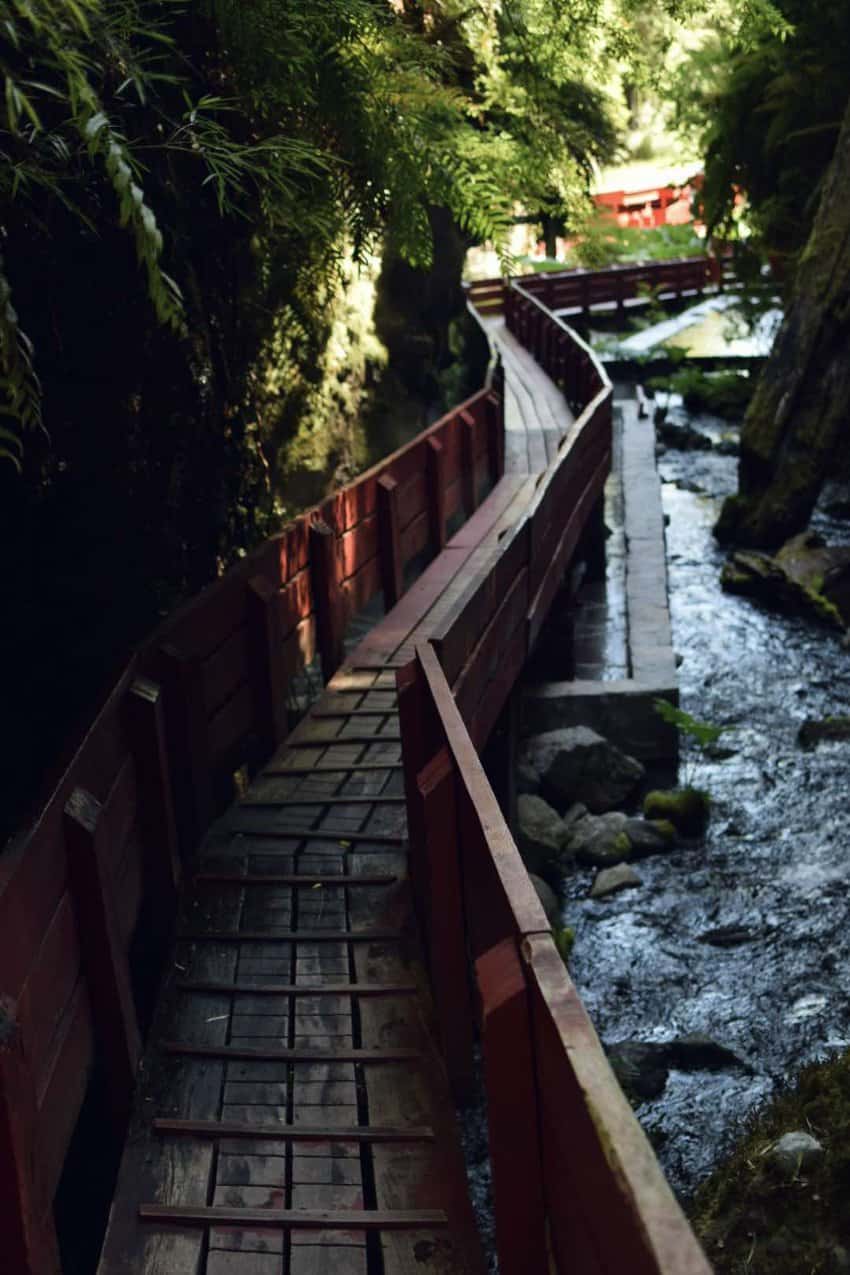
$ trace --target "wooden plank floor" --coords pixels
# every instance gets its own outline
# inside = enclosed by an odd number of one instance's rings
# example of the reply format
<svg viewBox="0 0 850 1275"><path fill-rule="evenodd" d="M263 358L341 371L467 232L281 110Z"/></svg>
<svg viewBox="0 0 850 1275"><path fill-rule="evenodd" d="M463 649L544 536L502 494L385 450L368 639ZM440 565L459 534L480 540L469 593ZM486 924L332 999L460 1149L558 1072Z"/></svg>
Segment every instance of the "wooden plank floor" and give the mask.
<svg viewBox="0 0 850 1275"><path fill-rule="evenodd" d="M123 1157L98 1275L433 1275L483 1275L486 1266L472 1213L451 1099L434 1042L433 1015L413 917L405 852L406 824L394 671L441 621L472 578L495 557L499 535L522 516L535 488L531 467L545 465L547 436L571 424L555 408L553 387L532 361L529 368L502 334L510 399L527 424L525 453L390 613L368 633L246 794L210 831L201 849L196 878L184 895L179 936L143 1064L133 1123Z"/></svg>
<svg viewBox="0 0 850 1275"><path fill-rule="evenodd" d="M540 473L553 457L561 440L574 422L574 417L563 397L551 381L541 370L531 355L508 330L502 315L480 319L491 343L501 356L505 371L505 473Z"/></svg>

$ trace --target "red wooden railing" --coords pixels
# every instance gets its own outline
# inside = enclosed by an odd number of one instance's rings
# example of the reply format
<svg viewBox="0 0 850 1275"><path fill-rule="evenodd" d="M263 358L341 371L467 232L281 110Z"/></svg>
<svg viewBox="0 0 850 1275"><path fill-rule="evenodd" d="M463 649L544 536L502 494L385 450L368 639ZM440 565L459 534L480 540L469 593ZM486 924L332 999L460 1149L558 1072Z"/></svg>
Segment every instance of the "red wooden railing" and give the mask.
<svg viewBox="0 0 850 1275"><path fill-rule="evenodd" d="M502 1275L554 1270L564 1275L628 1272L632 1275L707 1275L710 1269L618 1084L551 937L549 925L477 756L521 668L608 469L612 387L585 345L516 283L508 297L507 320L556 380L576 375L590 400L543 476L527 515L500 547L500 558L472 583L440 630L397 675L411 847L411 878L428 961L446 1064L456 1097L466 1097L473 1083L473 1022L477 1022L482 1040L499 1265Z"/></svg>
<svg viewBox="0 0 850 1275"><path fill-rule="evenodd" d="M540 300L551 311L589 312L592 307L605 305L623 309L626 303L650 292L664 298L677 298L686 293L701 294L707 284L722 284L722 263L716 257L700 256L659 261L636 265L619 265L597 270L580 269L524 275L510 281ZM503 279L484 279L466 284L469 300L483 315L500 313L510 298L511 290Z"/></svg>
<svg viewBox="0 0 850 1275"><path fill-rule="evenodd" d="M51 1205L95 1056L103 1062L117 1137L126 1125L141 1039L138 987L169 937L182 865L211 821L234 797L234 770L266 758L286 733L286 684L319 652L326 678L341 660L346 623L382 589L387 609L404 588L405 571L420 553L441 551L449 525L467 518L502 471L502 422L499 396L485 389L465 402L400 450L291 524L167 620L133 657L71 755L34 821L0 856L0 1230L8 1269L52 1275L59 1270ZM147 930L148 951L134 966L129 955L140 923Z"/></svg>

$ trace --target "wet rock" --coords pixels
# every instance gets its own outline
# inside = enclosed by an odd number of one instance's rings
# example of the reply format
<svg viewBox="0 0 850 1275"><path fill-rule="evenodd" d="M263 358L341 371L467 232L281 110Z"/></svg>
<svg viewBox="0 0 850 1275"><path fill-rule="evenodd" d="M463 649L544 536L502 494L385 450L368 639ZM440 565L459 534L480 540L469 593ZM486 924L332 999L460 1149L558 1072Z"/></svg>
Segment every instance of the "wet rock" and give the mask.
<svg viewBox="0 0 850 1275"><path fill-rule="evenodd" d="M561 915L561 908L557 895L550 885L540 877L533 873L529 873L529 878L539 898L550 925L554 927L560 925Z"/></svg>
<svg viewBox="0 0 850 1275"><path fill-rule="evenodd" d="M815 719L807 719L800 727L798 733L798 742L805 747L813 747L820 741L850 740L850 716L836 716L819 720Z"/></svg>
<svg viewBox="0 0 850 1275"><path fill-rule="evenodd" d="M582 802L575 802L566 811L563 816L563 822L568 828L588 814L588 809Z"/></svg>
<svg viewBox="0 0 850 1275"><path fill-rule="evenodd" d="M586 726L578 726L549 732L531 738L525 744L524 757L542 776L541 791L561 810L578 800L582 801L591 812L599 814L612 810L628 798L644 775L643 765Z"/></svg>
<svg viewBox="0 0 850 1275"><path fill-rule="evenodd" d="M562 873L565 867L565 847L568 831L558 813L541 797L531 794L521 794L517 803L518 844L522 857L531 872L547 876L553 873Z"/></svg>
<svg viewBox="0 0 850 1275"><path fill-rule="evenodd" d="M641 885L641 879L628 863L622 862L611 867L603 869L597 874L590 892L590 897L597 899L609 896L622 890Z"/></svg>
<svg viewBox="0 0 850 1275"><path fill-rule="evenodd" d="M678 450L688 451L701 450L712 450L712 440L706 435L689 425L679 424L666 420L660 422L656 420L657 436L663 445Z"/></svg>
<svg viewBox="0 0 850 1275"><path fill-rule="evenodd" d="M698 789L687 788L679 790L654 790L648 793L644 801L643 812L648 820L667 820L684 836L699 836L704 832L708 822L710 811L710 800L707 794Z"/></svg>
<svg viewBox="0 0 850 1275"><path fill-rule="evenodd" d="M822 1157L824 1149L820 1142L806 1131L792 1131L783 1135L770 1149L769 1156L772 1163L784 1173L795 1175L801 1170L810 1168Z"/></svg>
<svg viewBox="0 0 850 1275"><path fill-rule="evenodd" d="M717 441L714 445L714 450L719 454L729 456L737 456L740 451L739 441L733 437L726 436Z"/></svg>
<svg viewBox="0 0 850 1275"><path fill-rule="evenodd" d="M568 849L578 862L588 866L607 867L631 857L632 847L626 828L628 821L626 816L618 811L596 816L588 815L573 824L568 833Z"/></svg>
<svg viewBox="0 0 850 1275"><path fill-rule="evenodd" d="M699 936L699 941L714 946L722 948L732 948L752 941L756 936L752 930L742 926L728 925L706 931Z"/></svg>
<svg viewBox="0 0 850 1275"><path fill-rule="evenodd" d="M792 538L773 556L756 551L735 551L721 571L721 584L726 591L750 597L794 614L808 614L835 628L843 629L850 620L850 549L846 546L828 547L816 533L806 532Z"/></svg>
<svg viewBox="0 0 850 1275"><path fill-rule="evenodd" d="M633 858L640 858L670 850L674 847L676 838L676 829L670 820L646 820L629 818L625 825L625 831L631 843Z"/></svg>
<svg viewBox="0 0 850 1275"><path fill-rule="evenodd" d="M538 794L541 782L540 774L528 761L520 761L516 768L515 777L517 794Z"/></svg>
<svg viewBox="0 0 850 1275"><path fill-rule="evenodd" d="M633 1101L644 1101L658 1097L664 1090L669 1073L666 1045L633 1041L622 1041L611 1046L608 1051L608 1059L617 1078L626 1095Z"/></svg>
<svg viewBox="0 0 850 1275"><path fill-rule="evenodd" d="M705 1035L699 1034L691 1034L675 1039L669 1043L667 1057L671 1067L684 1071L707 1070L723 1070L729 1068L740 1068L750 1071L749 1065L731 1050Z"/></svg>

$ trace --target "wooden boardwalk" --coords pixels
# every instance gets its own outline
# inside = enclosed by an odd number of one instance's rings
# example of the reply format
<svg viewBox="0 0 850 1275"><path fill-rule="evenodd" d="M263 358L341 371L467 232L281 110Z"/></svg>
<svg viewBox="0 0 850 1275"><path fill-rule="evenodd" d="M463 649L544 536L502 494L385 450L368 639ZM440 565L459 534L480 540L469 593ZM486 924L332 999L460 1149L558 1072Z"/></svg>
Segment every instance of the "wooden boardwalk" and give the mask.
<svg viewBox="0 0 850 1275"><path fill-rule="evenodd" d="M508 420L505 476L418 580L348 658L304 720L204 842L192 891L185 897L178 944L147 1054L99 1271L105 1275L362 1275L414 1272L476 1273L486 1269L469 1200L450 1092L435 1044L433 1011L415 925L407 875L406 824L395 672L442 623L470 582L493 562L501 536L523 518L541 472L574 419L556 389L499 321L490 321L505 364Z"/></svg>

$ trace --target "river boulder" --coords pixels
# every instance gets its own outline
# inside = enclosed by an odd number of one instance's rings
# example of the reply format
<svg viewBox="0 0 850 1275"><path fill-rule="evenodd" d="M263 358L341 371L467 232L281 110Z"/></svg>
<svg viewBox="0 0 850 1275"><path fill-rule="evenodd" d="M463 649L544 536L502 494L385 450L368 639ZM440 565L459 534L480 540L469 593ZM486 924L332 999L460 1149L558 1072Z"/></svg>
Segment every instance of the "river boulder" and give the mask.
<svg viewBox="0 0 850 1275"><path fill-rule="evenodd" d="M613 810L629 798L645 774L643 765L587 726L577 726L547 732L526 740L522 758L541 775L541 794L560 810L564 810L576 801L582 801L593 814L601 814Z"/></svg>
<svg viewBox="0 0 850 1275"><path fill-rule="evenodd" d="M572 856L572 851L566 852L569 830L556 810L542 798L534 794L521 794L517 801L517 818L518 846L523 859L530 872L546 877L563 874Z"/></svg>

